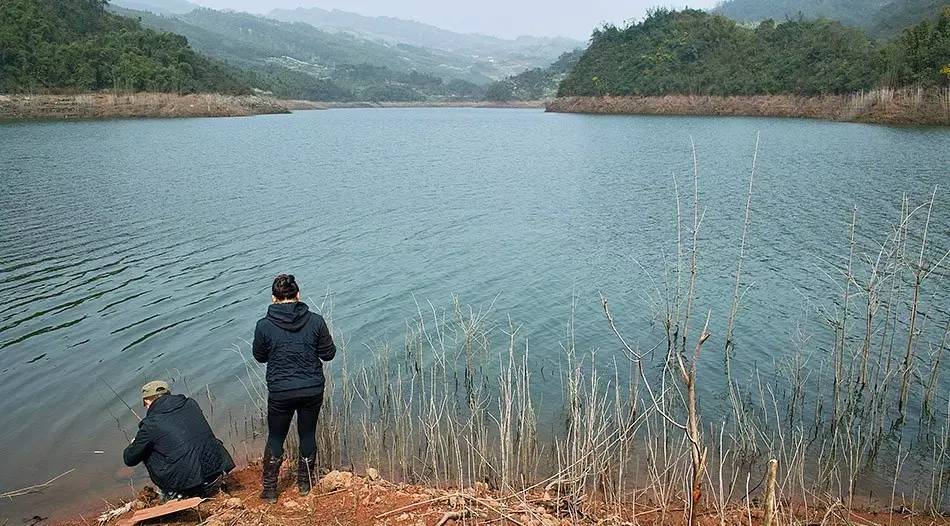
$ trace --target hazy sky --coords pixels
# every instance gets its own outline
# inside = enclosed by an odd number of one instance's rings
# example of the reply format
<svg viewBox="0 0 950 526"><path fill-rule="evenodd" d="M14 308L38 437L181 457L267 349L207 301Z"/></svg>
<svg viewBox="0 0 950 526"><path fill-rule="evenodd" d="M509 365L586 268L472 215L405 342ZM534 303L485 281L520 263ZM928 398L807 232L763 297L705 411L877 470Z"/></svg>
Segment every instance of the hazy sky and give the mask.
<svg viewBox="0 0 950 526"><path fill-rule="evenodd" d="M604 22L620 23L627 19L641 17L649 7L660 5L682 8L686 0L678 0L683 3L670 3L676 0L483 0L464 2L447 0L191 0L196 3L215 8L227 8L264 14L271 9L315 6L327 9L335 8L367 15L384 15L417 20L460 32L476 32L511 38L522 34L551 36L560 35L586 40L593 28ZM695 0L689 3L689 7L704 8L717 4L716 0Z"/></svg>

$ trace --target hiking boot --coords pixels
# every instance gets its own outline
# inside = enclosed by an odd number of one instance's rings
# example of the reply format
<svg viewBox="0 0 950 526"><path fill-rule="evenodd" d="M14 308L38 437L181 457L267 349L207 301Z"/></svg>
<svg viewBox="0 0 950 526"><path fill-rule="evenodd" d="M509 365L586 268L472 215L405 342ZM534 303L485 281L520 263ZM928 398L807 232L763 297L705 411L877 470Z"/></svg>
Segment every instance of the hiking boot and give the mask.
<svg viewBox="0 0 950 526"><path fill-rule="evenodd" d="M283 457L273 457L269 450L265 449L262 473L262 490L260 498L265 501L272 504L277 502L277 493L280 468L283 461Z"/></svg>
<svg viewBox="0 0 950 526"><path fill-rule="evenodd" d="M300 456L298 460L297 471L297 484L299 493L301 496L305 496L309 494L314 480L314 471L316 456L316 452L306 457Z"/></svg>

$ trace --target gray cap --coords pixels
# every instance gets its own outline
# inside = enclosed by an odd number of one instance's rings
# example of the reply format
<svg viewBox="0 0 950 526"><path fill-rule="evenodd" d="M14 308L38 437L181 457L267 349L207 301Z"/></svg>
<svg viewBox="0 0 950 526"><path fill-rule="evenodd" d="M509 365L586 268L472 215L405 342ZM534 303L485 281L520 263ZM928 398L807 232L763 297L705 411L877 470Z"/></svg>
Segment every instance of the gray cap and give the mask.
<svg viewBox="0 0 950 526"><path fill-rule="evenodd" d="M159 381L152 381L145 384L142 388L142 397L143 399L171 393L170 387L167 382L158 380Z"/></svg>

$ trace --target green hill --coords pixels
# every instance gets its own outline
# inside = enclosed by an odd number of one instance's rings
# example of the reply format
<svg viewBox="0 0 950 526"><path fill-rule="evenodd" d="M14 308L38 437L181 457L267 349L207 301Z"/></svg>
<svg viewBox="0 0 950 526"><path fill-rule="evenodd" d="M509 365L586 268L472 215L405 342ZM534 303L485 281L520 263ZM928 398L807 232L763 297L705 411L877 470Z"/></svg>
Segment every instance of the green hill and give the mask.
<svg viewBox="0 0 950 526"><path fill-rule="evenodd" d="M738 21L755 22L771 19L781 22L790 19L794 20L801 17L807 20L822 18L838 21L849 26L866 27L872 15L888 3L888 0L725 0L712 10L716 13Z"/></svg>
<svg viewBox="0 0 950 526"><path fill-rule="evenodd" d="M466 57L481 64L489 76L497 79L518 74L533 68L543 68L556 61L560 55L583 47L583 42L561 37L536 37L524 36L513 39L504 39L486 35L458 33L420 22L392 17L367 16L335 9L327 10L315 8L277 9L270 11L269 17L287 22L304 22L329 32L350 34L366 39L394 44L402 44L443 51Z"/></svg>
<svg viewBox="0 0 950 526"><path fill-rule="evenodd" d="M918 23L925 18L937 19L944 6L950 6L950 1L946 0L724 0L712 11L738 21L755 22L771 19L780 21L800 19L813 20L821 18L838 21L845 25L866 29L873 37L888 38L898 35L902 30Z"/></svg>
<svg viewBox="0 0 950 526"><path fill-rule="evenodd" d="M137 21L114 15L104 10L104 0L3 0L0 10L0 92L75 91L114 89L137 91L191 92L210 91L229 93L244 93L250 91L250 78L240 71L201 56L194 52L183 37L142 28Z"/></svg>
<svg viewBox="0 0 950 526"><path fill-rule="evenodd" d="M872 35L883 38L892 38L901 34L904 29L917 25L924 17L936 22L944 8L950 7L950 0L901 0L888 3L883 6L863 25Z"/></svg>
<svg viewBox="0 0 950 526"><path fill-rule="evenodd" d="M139 19L145 27L184 35L197 51L256 72L278 95L315 100L353 100L410 101L437 98L464 98L493 79L476 62L445 52L420 48L404 44L388 44L372 41L346 34L323 31L304 23L287 23L245 13L212 10L204 8L178 15L161 15L112 7L113 12Z"/></svg>
<svg viewBox="0 0 950 526"><path fill-rule="evenodd" d="M916 25L904 30L901 35L884 46L882 52L885 57L885 68L881 74L880 84L891 86L942 86L950 89L950 6L946 6L937 20L933 22L929 19L925 19Z"/></svg>
<svg viewBox="0 0 950 526"><path fill-rule="evenodd" d="M861 30L826 20L792 20L777 24L770 20L751 28L724 17L696 10L672 11L658 9L641 22L623 29L609 26L594 32L591 44L559 88L559 96L700 94L709 95L799 94L806 95L854 92L880 86L900 86L915 84L924 86L945 85L948 80L942 69L950 60L950 10L945 11L938 23L923 22L892 42L879 44Z"/></svg>
<svg viewBox="0 0 950 526"><path fill-rule="evenodd" d="M483 98L496 101L519 100L537 100L553 98L556 94L559 84L577 63L584 52L582 49L562 54L553 64L546 67L531 69L492 84L486 90Z"/></svg>

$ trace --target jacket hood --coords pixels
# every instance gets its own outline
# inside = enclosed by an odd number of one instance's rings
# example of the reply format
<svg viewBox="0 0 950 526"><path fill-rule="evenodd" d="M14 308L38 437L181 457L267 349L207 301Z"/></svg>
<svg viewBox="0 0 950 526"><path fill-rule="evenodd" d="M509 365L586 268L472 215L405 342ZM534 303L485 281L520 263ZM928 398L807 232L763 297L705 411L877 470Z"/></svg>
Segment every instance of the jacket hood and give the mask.
<svg viewBox="0 0 950 526"><path fill-rule="evenodd" d="M291 303L279 303L269 305L266 318L279 328L293 332L297 332L306 326L311 316L308 305L302 302L293 302Z"/></svg>
<svg viewBox="0 0 950 526"><path fill-rule="evenodd" d="M171 394L162 396L155 400L148 409L148 413L171 413L181 408L188 400L186 396L181 394Z"/></svg>

